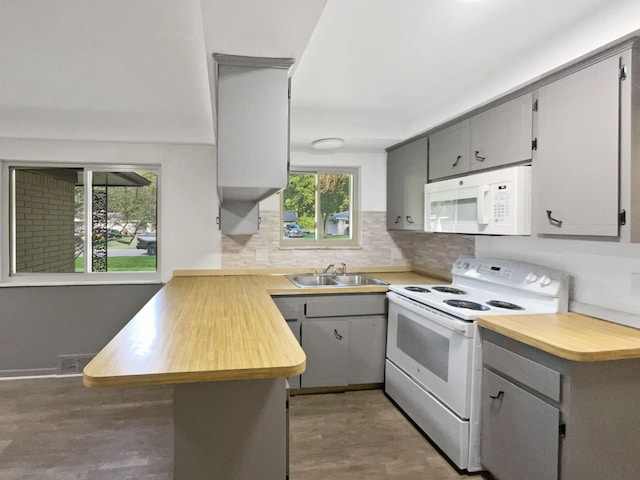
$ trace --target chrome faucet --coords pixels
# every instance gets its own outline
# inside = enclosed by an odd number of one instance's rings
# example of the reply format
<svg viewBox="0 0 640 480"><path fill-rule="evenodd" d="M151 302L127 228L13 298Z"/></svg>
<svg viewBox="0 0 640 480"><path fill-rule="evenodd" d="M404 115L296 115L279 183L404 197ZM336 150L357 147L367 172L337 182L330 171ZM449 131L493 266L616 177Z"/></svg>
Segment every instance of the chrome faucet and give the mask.
<svg viewBox="0 0 640 480"><path fill-rule="evenodd" d="M330 264L330 265L326 267L323 271L324 274L328 273L328 272L332 267L335 274L335 268L334 264Z"/></svg>
<svg viewBox="0 0 640 480"><path fill-rule="evenodd" d="M342 275L346 275L347 273L347 267L346 263L342 262L344 263L341 263L342 269Z"/></svg>

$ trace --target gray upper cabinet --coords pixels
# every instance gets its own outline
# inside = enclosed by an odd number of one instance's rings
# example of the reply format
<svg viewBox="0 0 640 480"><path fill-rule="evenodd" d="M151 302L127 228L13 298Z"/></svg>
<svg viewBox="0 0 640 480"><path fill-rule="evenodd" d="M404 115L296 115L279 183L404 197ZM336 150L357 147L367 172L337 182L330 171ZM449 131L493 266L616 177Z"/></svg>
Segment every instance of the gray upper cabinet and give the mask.
<svg viewBox="0 0 640 480"><path fill-rule="evenodd" d="M457 175L531 160L532 144L533 93L528 93L481 112L435 133L430 135L429 156L429 182Z"/></svg>
<svg viewBox="0 0 640 480"><path fill-rule="evenodd" d="M288 182L289 150L289 84L288 71L295 61L284 58L267 58L214 54L216 101L216 121L217 173L218 190L221 206L219 221L223 234L252 234L258 231L258 202L285 187Z"/></svg>
<svg viewBox="0 0 640 480"><path fill-rule="evenodd" d="M532 154L533 93L528 93L476 115L470 119L470 171L484 169L531 160Z"/></svg>
<svg viewBox="0 0 640 480"><path fill-rule="evenodd" d="M387 157L387 229L392 230L415 230L422 231L424 227L424 186L427 180L427 167L428 141L427 137L422 137L389 151Z"/></svg>
<svg viewBox="0 0 640 480"><path fill-rule="evenodd" d="M620 55L615 55L576 71L540 88L539 93L537 119L537 150L534 155L532 175L533 193L533 206L532 219L536 233L550 235L572 235L617 236L619 231L619 204L620 66Z"/></svg>
<svg viewBox="0 0 640 480"><path fill-rule="evenodd" d="M437 180L443 178L468 172L470 168L469 143L470 137L470 131L469 120L464 120L458 123L437 132L430 136L429 149L429 181Z"/></svg>

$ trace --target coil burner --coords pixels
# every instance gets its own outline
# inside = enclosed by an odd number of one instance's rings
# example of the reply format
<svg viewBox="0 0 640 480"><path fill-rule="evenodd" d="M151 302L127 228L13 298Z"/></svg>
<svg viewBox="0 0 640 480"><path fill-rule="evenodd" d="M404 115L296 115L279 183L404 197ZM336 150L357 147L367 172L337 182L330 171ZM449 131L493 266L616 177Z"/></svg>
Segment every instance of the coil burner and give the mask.
<svg viewBox="0 0 640 480"><path fill-rule="evenodd" d="M524 310L524 307L523 307L519 305L504 301L496 300L491 300L486 302L488 306L489 305L495 307L512 310Z"/></svg>
<svg viewBox="0 0 640 480"><path fill-rule="evenodd" d="M405 290L418 293L426 293L430 292L430 290L426 288L422 287L414 286L409 286L405 287Z"/></svg>
<svg viewBox="0 0 640 480"><path fill-rule="evenodd" d="M479 303L465 300L459 300L451 299L449 300L444 300L444 303L450 306L458 308L463 308L472 310L485 311L491 309L487 306Z"/></svg>

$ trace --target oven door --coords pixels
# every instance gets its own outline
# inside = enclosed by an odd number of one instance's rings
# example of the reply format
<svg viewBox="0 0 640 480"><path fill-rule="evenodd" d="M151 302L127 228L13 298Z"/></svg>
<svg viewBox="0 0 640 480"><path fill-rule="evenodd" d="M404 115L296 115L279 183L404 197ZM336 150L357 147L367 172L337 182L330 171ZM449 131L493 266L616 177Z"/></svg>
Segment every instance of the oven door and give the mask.
<svg viewBox="0 0 640 480"><path fill-rule="evenodd" d="M388 292L389 306L389 314L387 344L387 358L417 382L461 418L466 419L470 418L474 336L477 329L474 323L461 320L392 292Z"/></svg>

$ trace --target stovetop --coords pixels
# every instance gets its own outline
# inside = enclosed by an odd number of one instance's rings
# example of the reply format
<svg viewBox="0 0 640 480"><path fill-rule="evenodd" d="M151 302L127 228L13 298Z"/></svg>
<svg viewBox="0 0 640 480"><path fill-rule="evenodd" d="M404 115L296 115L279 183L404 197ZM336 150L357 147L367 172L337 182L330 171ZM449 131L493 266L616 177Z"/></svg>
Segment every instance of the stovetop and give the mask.
<svg viewBox="0 0 640 480"><path fill-rule="evenodd" d="M434 308L464 320L475 320L478 316L497 315L512 315L542 313L551 313L567 311L568 303L568 276L557 270L545 267L499 259L480 259L473 257L464 256L458 258L452 268L452 283L447 285L390 285L389 290L417 302Z"/></svg>

